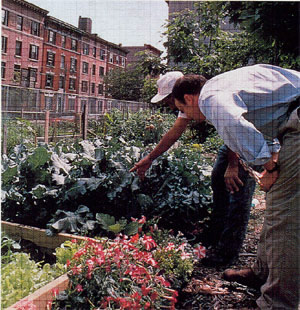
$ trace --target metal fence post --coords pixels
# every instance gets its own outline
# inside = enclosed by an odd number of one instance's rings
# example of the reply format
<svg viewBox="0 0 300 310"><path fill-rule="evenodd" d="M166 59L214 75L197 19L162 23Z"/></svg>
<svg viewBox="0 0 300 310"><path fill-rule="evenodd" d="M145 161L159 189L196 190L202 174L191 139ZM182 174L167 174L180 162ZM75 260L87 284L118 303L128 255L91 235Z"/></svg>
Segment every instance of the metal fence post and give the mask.
<svg viewBox="0 0 300 310"><path fill-rule="evenodd" d="M47 110L45 112L45 130L44 137L45 143L48 143L49 141L49 124L50 116L50 112L51 111Z"/></svg>
<svg viewBox="0 0 300 310"><path fill-rule="evenodd" d="M2 149L3 154L7 154L7 124L3 124L3 151Z"/></svg>
<svg viewBox="0 0 300 310"><path fill-rule="evenodd" d="M83 139L84 140L88 139L87 138L88 124L88 106L87 102L84 106L83 111L82 121L83 121L82 127Z"/></svg>

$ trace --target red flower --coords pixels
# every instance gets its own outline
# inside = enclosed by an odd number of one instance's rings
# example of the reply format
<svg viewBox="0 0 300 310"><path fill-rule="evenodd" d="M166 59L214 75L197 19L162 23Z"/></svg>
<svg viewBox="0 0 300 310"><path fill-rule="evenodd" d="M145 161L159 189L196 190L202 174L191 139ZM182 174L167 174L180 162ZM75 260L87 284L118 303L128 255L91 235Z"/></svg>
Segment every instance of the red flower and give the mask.
<svg viewBox="0 0 300 310"><path fill-rule="evenodd" d="M77 292L82 292L83 290L83 289L82 285L78 284L77 284L76 288L75 288Z"/></svg>
<svg viewBox="0 0 300 310"><path fill-rule="evenodd" d="M151 236L147 236L145 234L142 240L142 244L143 243L146 249L146 250L150 251L151 249L156 247L157 245L156 243Z"/></svg>
<svg viewBox="0 0 300 310"><path fill-rule="evenodd" d="M158 297L158 293L154 291L150 296L151 301L155 301Z"/></svg>
<svg viewBox="0 0 300 310"><path fill-rule="evenodd" d="M140 224L144 224L146 221L146 217L145 216L141 216L143 217L137 222Z"/></svg>
<svg viewBox="0 0 300 310"><path fill-rule="evenodd" d="M148 288L144 285L142 285L141 289L143 296L147 296L151 291L151 289L149 286Z"/></svg>
<svg viewBox="0 0 300 310"><path fill-rule="evenodd" d="M131 243L135 243L138 242L139 238L139 234L134 235L133 237L131 237L130 241Z"/></svg>
<svg viewBox="0 0 300 310"><path fill-rule="evenodd" d="M200 259L205 257L206 255L206 248L204 246L200 245L198 245L195 249L194 247L194 252L195 256L196 256Z"/></svg>
<svg viewBox="0 0 300 310"><path fill-rule="evenodd" d="M59 293L59 292L58 288L56 288L52 289L51 293L52 291L52 295L55 299L56 297Z"/></svg>

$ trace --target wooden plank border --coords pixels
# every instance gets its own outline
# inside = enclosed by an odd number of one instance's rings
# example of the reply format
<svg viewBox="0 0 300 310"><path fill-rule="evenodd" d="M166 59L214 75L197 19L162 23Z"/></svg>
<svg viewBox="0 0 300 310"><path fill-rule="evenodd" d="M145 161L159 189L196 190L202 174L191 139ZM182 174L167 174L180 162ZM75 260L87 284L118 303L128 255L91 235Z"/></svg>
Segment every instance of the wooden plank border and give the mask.
<svg viewBox="0 0 300 310"><path fill-rule="evenodd" d="M61 233L51 236L46 235L46 230L24 225L3 221L1 221L1 231L6 233L9 237L15 240L24 239L30 241L34 243L38 246L51 249L54 249L58 247L64 242L68 240L76 239L78 241L86 240L86 237L79 236L70 234Z"/></svg>
<svg viewBox="0 0 300 310"><path fill-rule="evenodd" d="M53 294L54 290L58 292L65 290L67 288L69 281L67 274L65 274L44 286L39 289L33 293L25 297L6 309L6 310L10 310L23 309L24 305L26 305L26 303L31 303L36 306L36 310L47 310L47 306L48 302L53 300Z"/></svg>

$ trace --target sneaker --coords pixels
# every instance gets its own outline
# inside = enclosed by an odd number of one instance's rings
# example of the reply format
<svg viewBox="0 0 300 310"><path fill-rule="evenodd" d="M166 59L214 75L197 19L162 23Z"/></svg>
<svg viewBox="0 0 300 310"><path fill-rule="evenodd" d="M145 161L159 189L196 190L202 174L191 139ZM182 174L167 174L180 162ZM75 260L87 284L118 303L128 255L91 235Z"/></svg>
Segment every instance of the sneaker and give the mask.
<svg viewBox="0 0 300 310"><path fill-rule="evenodd" d="M223 279L224 279L231 282L237 282L244 285L257 289L261 289L259 288L265 283L261 279L256 276L251 268L246 268L244 269L239 270L229 269L225 270L223 274Z"/></svg>

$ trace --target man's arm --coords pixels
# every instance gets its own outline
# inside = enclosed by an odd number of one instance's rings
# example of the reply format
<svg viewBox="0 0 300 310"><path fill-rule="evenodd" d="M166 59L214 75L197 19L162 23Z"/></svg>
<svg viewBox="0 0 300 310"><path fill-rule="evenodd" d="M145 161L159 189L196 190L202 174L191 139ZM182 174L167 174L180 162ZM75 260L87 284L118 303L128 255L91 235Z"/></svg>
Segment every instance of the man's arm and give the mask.
<svg viewBox="0 0 300 310"><path fill-rule="evenodd" d="M227 188L230 192L232 195L235 191L239 191L239 186L243 186L244 184L243 183L238 176L239 168L239 159L236 153L235 153L228 148L227 158L228 160L228 165L224 175L224 180Z"/></svg>
<svg viewBox="0 0 300 310"><path fill-rule="evenodd" d="M130 171L130 172L137 171L138 176L143 180L145 175L146 170L151 166L153 160L154 160L166 151L175 143L185 130L190 120L186 118L182 118L180 117L178 118L177 118L174 124L170 130L164 135L156 147L145 157L137 163L135 165Z"/></svg>
<svg viewBox="0 0 300 310"><path fill-rule="evenodd" d="M271 158L268 162L264 164L264 168L265 170L261 173L260 180L259 184L262 190L267 191L265 192L269 191L272 186L276 181L279 175L279 171L278 160L279 153L272 153L272 157Z"/></svg>

